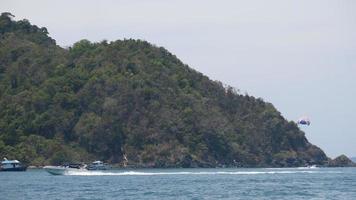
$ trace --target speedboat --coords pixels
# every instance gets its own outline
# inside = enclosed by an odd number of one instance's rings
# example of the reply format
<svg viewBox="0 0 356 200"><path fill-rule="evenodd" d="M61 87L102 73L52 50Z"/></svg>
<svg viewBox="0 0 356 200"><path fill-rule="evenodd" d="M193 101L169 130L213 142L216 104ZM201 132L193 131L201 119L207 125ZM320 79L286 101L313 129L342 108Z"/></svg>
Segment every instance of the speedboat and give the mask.
<svg viewBox="0 0 356 200"><path fill-rule="evenodd" d="M45 166L44 169L49 173L53 175L68 175L72 173L79 172L83 172L87 171L86 166L81 164L68 164L70 165L54 166Z"/></svg>
<svg viewBox="0 0 356 200"><path fill-rule="evenodd" d="M9 160L6 158L4 158L4 159L1 163L0 171L26 171L27 167L22 165L18 160Z"/></svg>
<svg viewBox="0 0 356 200"><path fill-rule="evenodd" d="M103 161L95 161L93 162L89 165L87 167L88 170L107 170L111 168L110 165L107 164L102 162Z"/></svg>
<svg viewBox="0 0 356 200"><path fill-rule="evenodd" d="M307 168L312 169L316 169L318 167L315 165L309 165L311 166L307 166Z"/></svg>
<svg viewBox="0 0 356 200"><path fill-rule="evenodd" d="M317 165L308 165L304 167L298 167L298 169L317 169L318 168Z"/></svg>

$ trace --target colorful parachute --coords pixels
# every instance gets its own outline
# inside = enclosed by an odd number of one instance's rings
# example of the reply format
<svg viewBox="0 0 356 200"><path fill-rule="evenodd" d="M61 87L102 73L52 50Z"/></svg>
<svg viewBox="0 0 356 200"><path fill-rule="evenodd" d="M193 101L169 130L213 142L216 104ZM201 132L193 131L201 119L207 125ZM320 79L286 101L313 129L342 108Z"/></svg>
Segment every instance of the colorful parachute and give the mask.
<svg viewBox="0 0 356 200"><path fill-rule="evenodd" d="M307 117L301 117L297 122L297 124L304 125L308 125L308 127L311 123L309 118Z"/></svg>

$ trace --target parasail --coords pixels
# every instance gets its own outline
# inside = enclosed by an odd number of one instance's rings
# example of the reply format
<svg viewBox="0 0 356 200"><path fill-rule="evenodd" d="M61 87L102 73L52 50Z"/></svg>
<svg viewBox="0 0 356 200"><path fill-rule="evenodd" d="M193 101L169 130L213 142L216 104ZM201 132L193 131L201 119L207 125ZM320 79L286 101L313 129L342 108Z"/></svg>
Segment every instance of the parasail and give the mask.
<svg viewBox="0 0 356 200"><path fill-rule="evenodd" d="M307 117L302 117L298 119L297 124L304 125L308 125L308 127L311 123L309 118Z"/></svg>

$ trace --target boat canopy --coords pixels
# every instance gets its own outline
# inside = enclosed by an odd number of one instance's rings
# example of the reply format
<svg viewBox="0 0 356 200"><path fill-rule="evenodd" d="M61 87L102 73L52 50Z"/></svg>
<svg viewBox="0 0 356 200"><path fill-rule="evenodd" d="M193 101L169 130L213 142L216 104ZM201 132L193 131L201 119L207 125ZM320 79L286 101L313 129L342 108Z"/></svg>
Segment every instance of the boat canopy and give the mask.
<svg viewBox="0 0 356 200"><path fill-rule="evenodd" d="M17 160L8 160L7 158L3 158L5 159L0 163L3 164L18 164L21 163Z"/></svg>

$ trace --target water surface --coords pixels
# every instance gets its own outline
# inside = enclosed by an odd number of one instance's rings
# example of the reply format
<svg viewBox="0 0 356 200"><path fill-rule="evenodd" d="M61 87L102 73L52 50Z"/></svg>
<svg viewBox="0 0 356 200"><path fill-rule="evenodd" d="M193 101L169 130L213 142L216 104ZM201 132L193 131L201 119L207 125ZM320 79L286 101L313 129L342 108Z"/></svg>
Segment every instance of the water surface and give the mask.
<svg viewBox="0 0 356 200"><path fill-rule="evenodd" d="M0 172L0 199L4 200L23 199L120 199L242 199L246 200L273 199L356 199L356 168L319 168L315 169L303 168L270 168L258 169L254 168L244 169L239 168L229 169L155 169L115 170L102 172L94 171L76 173L63 176L53 176L42 170L29 170L25 172Z"/></svg>

